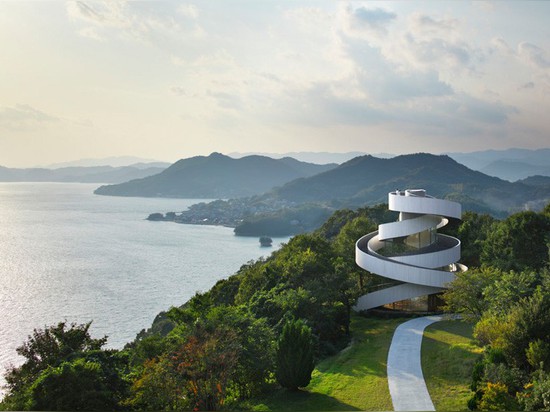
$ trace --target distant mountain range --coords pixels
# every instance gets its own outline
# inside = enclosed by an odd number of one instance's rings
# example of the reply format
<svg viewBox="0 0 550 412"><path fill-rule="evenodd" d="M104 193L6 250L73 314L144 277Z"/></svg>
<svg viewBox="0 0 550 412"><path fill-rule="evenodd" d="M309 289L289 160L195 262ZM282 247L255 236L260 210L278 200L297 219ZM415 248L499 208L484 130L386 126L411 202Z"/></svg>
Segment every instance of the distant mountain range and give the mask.
<svg viewBox="0 0 550 412"><path fill-rule="evenodd" d="M156 175L119 184L99 187L94 193L103 195L153 197L194 198L232 198L256 195L300 177L307 177L335 168L336 164L319 165L300 161L287 157L280 159L274 159L263 156L247 156L237 159L218 153L213 153L208 156L199 156L180 160Z"/></svg>
<svg viewBox="0 0 550 412"><path fill-rule="evenodd" d="M478 170L486 174L511 181L516 181L525 178L529 176L538 175L550 176L550 149L540 149L534 150L513 148L504 150L491 150L466 153L446 153L451 157L457 161L474 170Z"/></svg>
<svg viewBox="0 0 550 412"><path fill-rule="evenodd" d="M501 218L518 211L527 209L540 210L550 201L550 177L536 176L514 183L471 170L448 156L419 153L384 159L368 155L356 157L338 166L307 177L301 177L259 195L244 197L226 196L230 199L195 204L183 212L152 213L148 220L162 220L180 223L225 225L235 227L235 234L249 236L274 235L290 235L317 228L336 209L348 208L353 209L387 202L388 192L413 188L424 189L432 196L460 202L464 211L472 211L491 214ZM214 153L207 159L199 159L197 163L208 163L214 167L219 162L235 165L236 160ZM148 181L152 190L160 183L160 177L167 174L170 168L161 174L137 181L133 189L143 189L139 182ZM252 156L255 161L255 167L261 167L267 162L272 163L273 159ZM194 184L202 182L200 177L194 176ZM128 184L109 186L127 188ZM186 159L182 164L188 163L190 159Z"/></svg>
<svg viewBox="0 0 550 412"><path fill-rule="evenodd" d="M112 157L98 158L86 158L77 160L58 163L37 167L40 168L55 169L71 167L86 167L107 166L118 167L131 166L140 168L140 165L145 165L148 167L160 167L164 168L168 167L171 163L163 162L157 160L131 156L110 156Z"/></svg>
<svg viewBox="0 0 550 412"><path fill-rule="evenodd" d="M180 160L158 174L118 184L99 187L94 193L104 195L154 197L209 198L221 199L251 197L249 202L266 204L291 206L308 203L327 204L343 207L357 207L367 204L383 203L387 201L387 193L396 189L422 188L435 197L453 199L462 203L465 210L501 214L519 210L526 206L537 207L550 200L550 185L543 179L512 183L471 169L457 162L449 156L423 153L403 155L385 159L367 155L356 157L340 165L319 165L302 162L291 158L275 159L263 156L248 156L237 159L217 153Z"/></svg>
<svg viewBox="0 0 550 412"><path fill-rule="evenodd" d="M263 200L278 201L288 201L296 203L325 202L335 199L341 200L348 204L357 205L387 202L387 193L397 189L422 188L435 197L454 199L461 202L466 210L507 212L520 209L528 202L537 201L546 202L550 200L550 184L532 185L521 183L513 183L472 170L445 155L436 155L420 153L398 156L388 159L382 159L367 155L355 158L334 169L311 177L294 180L261 196Z"/></svg>
<svg viewBox="0 0 550 412"><path fill-rule="evenodd" d="M477 170L489 175L514 182L532 175L541 175L550 176L550 149L539 149L535 150L512 148L504 150L490 150L471 152L444 153L460 163L473 170ZM336 163L341 164L359 156L369 154L378 158L393 158L396 154L382 153L348 152L343 153L327 152L290 152L282 154L272 153L236 153L228 154L237 158L252 154L268 156L273 158L292 157L298 160L319 164Z"/></svg>
<svg viewBox="0 0 550 412"><path fill-rule="evenodd" d="M272 153L252 152L246 153L234 152L229 154L229 156L236 158L253 155L258 155L270 157L276 159L287 157L291 157L300 161L318 164L326 164L335 163L340 164L359 156L365 155L368 153L355 151L353 152L345 152L341 153L331 152L289 152L281 154L277 153ZM392 154L382 153L370 154L377 157L386 158L396 156Z"/></svg>
<svg viewBox="0 0 550 412"><path fill-rule="evenodd" d="M105 166L83 167L64 167L55 169L39 168L30 168L26 169L8 168L0 166L0 181L5 182L67 182L90 183L118 183L157 174L166 168L161 164L155 163L151 165L140 163L135 165L119 167Z"/></svg>
<svg viewBox="0 0 550 412"><path fill-rule="evenodd" d="M541 186L550 185L550 176L547 176L536 175L517 181L521 183L532 186Z"/></svg>

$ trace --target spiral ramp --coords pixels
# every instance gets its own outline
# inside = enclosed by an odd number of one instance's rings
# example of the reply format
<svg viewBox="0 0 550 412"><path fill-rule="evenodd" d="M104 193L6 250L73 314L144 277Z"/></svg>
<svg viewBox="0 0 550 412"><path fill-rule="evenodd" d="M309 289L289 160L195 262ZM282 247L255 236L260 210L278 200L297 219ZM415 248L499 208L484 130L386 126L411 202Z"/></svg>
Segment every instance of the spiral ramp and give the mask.
<svg viewBox="0 0 550 412"><path fill-rule="evenodd" d="M438 234L436 230L448 224L448 218L461 219L461 205L455 202L434 198L426 194L425 190L417 189L415 190L396 191L388 194L389 209L400 212L399 221L379 225L378 230L361 237L356 243L356 263L362 268L374 274L402 283L391 287L369 293L359 298L354 309L358 311L369 309L399 301L437 293L443 291L448 283L455 279L455 272L467 270L466 266L456 263L460 259L461 247L460 241L454 237Z"/></svg>

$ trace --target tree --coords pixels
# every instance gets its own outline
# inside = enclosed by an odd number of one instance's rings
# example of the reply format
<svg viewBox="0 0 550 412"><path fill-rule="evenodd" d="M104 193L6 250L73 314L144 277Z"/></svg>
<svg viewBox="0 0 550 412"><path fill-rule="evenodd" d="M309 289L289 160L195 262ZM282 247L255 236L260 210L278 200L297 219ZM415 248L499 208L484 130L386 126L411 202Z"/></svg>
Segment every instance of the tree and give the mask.
<svg viewBox="0 0 550 412"><path fill-rule="evenodd" d="M347 266L350 276L357 279L357 287L360 292L365 292L365 288L369 280L379 279L379 277L370 275L366 271L359 268L355 263L355 244L359 238L377 229L376 225L367 218L360 216L346 223L339 232L334 241L334 248L337 255L343 259L339 266L342 267L342 263Z"/></svg>
<svg viewBox="0 0 550 412"><path fill-rule="evenodd" d="M71 362L64 362L57 367L50 367L43 372L39 376L30 387L30 398L28 406L30 410L59 410L63 411L78 410L88 410L93 411L118 409L118 401L105 380L102 365L96 362L90 362L81 358Z"/></svg>
<svg viewBox="0 0 550 412"><path fill-rule="evenodd" d="M510 326L505 336L505 343L504 350L510 364L527 371L538 367L537 364L534 368L530 365L528 355L533 361L537 357L541 356L545 357L549 355L542 353L543 347L535 349L533 347L535 341L550 342L550 291L539 288L531 297L522 299L519 303L514 306L508 316L507 321Z"/></svg>
<svg viewBox="0 0 550 412"><path fill-rule="evenodd" d="M509 272L502 272L493 283L486 286L483 293L488 304L488 307L491 312L500 316L508 313L511 307L523 298L531 296L541 281L541 277L535 272L531 271L518 272L511 271Z"/></svg>
<svg viewBox="0 0 550 412"><path fill-rule="evenodd" d="M462 220L458 228L456 235L461 240L461 262L468 266L474 267L478 267L481 265L480 258L483 243L487 237L491 230L490 230L496 219L486 214L478 214L474 212L468 211L462 214Z"/></svg>
<svg viewBox="0 0 550 412"><path fill-rule="evenodd" d="M10 368L6 374L8 392L1 405L10 409L66 410L91 410L118 409L121 400L127 395L128 384L124 377L128 364L128 358L124 353L113 350L101 350L107 338L93 339L88 332L91 322L79 325L75 324L68 326L64 321L43 330L35 329L32 335L16 351L26 359L22 366Z"/></svg>
<svg viewBox="0 0 550 412"><path fill-rule="evenodd" d="M191 406L194 410L217 410L223 405L229 383L237 365L240 349L235 332L228 329L218 328L211 330L205 328L197 327L192 335L188 336L185 342L172 356L172 366L180 376L184 386L185 397L190 400Z"/></svg>
<svg viewBox="0 0 550 412"><path fill-rule="evenodd" d="M487 268L474 269L464 272L458 272L455 279L449 285L448 290L444 292L443 298L446 302L446 310L452 312L464 314L467 317L479 320L482 316L485 310L489 309L489 302L485 299L484 292L486 288L502 276L502 272L497 269Z"/></svg>
<svg viewBox="0 0 550 412"><path fill-rule="evenodd" d="M300 320L290 320L284 326L280 337L277 344L277 363L276 378L280 385L291 390L298 390L298 388L307 386L311 379L311 374L314 368L313 345L311 329Z"/></svg>
<svg viewBox="0 0 550 412"><path fill-rule="evenodd" d="M256 319L245 307L220 306L211 309L205 320L210 328L227 329L235 333L235 340L232 344L237 349L238 359L231 374L230 392L233 398L246 399L262 391L272 375L274 368L274 335L272 330L268 325L265 318Z"/></svg>
<svg viewBox="0 0 550 412"><path fill-rule="evenodd" d="M327 239L331 239L335 237L340 231L345 224L350 221L357 216L357 213L351 210L347 209L339 209L334 212L317 231L321 235Z"/></svg>
<svg viewBox="0 0 550 412"><path fill-rule="evenodd" d="M505 271L514 270L518 271L543 268L548 262L548 245L550 229L550 217L530 211L514 214L493 226L493 230L489 233L482 247L481 260L482 265L497 267Z"/></svg>
<svg viewBox="0 0 550 412"><path fill-rule="evenodd" d="M144 362L142 370L138 377L132 381L131 395L123 404L137 410L149 410L153 411L170 410L181 410L188 409L192 407L184 396L182 389L184 385L181 379L172 366L172 362L168 355L164 355L157 359L151 359Z"/></svg>
<svg viewBox="0 0 550 412"><path fill-rule="evenodd" d="M93 339L88 332L92 322L79 325L73 323L69 327L65 322L61 322L56 325L48 327L43 330L39 329L35 329L32 334L21 346L16 349L17 353L26 359L22 366L9 369L6 378L9 389L17 391L27 382L36 378L38 374L50 366L58 366L61 362L72 358L80 353L91 350L99 350L106 342L107 338Z"/></svg>

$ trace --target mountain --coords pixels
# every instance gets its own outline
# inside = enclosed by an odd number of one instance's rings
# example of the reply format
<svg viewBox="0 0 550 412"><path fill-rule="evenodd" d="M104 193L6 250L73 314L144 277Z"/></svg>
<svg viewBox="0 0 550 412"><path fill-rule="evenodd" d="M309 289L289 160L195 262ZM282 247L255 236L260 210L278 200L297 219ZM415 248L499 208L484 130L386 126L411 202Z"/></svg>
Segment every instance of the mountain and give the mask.
<svg viewBox="0 0 550 412"><path fill-rule="evenodd" d="M527 202L536 200L545 201L550 200L550 185L532 186L521 183L513 183L472 170L445 155L436 155L420 153L398 156L388 159L378 158L368 155L355 158L333 169L317 175L292 181L261 196L264 201L283 201L295 203L325 202L337 199L349 205L361 205L387 202L387 193L396 189L425 188L430 195L441 198L451 198L461 202L466 210L508 212L521 209Z"/></svg>
<svg viewBox="0 0 550 412"><path fill-rule="evenodd" d="M301 162L291 158L275 159L263 156L247 156L239 159L235 159L219 153L213 153L208 156L198 156L178 161L159 174L115 185L102 186L95 191L96 194L118 196L161 197L188 198L230 198L248 196L259 194L297 178L310 176L337 167L333 164L321 165Z"/></svg>
<svg viewBox="0 0 550 412"><path fill-rule="evenodd" d="M132 156L112 156L114 157L98 158L86 158L73 161L52 164L42 167L49 169L56 169L70 167L88 167L107 166L118 167L131 166L139 168L144 168L143 165L147 167L159 167L166 168L171 164L152 159L148 159Z"/></svg>
<svg viewBox="0 0 550 412"><path fill-rule="evenodd" d="M511 181L515 181L536 175L550 176L550 161L548 161L546 165L538 165L516 160L497 160L480 169L481 172L492 176L496 176Z"/></svg>
<svg viewBox="0 0 550 412"><path fill-rule="evenodd" d="M521 183L532 186L541 186L550 185L550 176L534 175L518 181L518 183Z"/></svg>
<svg viewBox="0 0 550 412"><path fill-rule="evenodd" d="M497 177L513 181L535 174L547 174L539 172L542 170L548 170L549 166L550 152L548 148L535 150L512 148L504 150L490 150L467 153L446 153L452 158L458 162L474 170L478 170ZM507 171L506 163L512 168Z"/></svg>
<svg viewBox="0 0 550 412"><path fill-rule="evenodd" d="M152 166L144 164L133 166L116 167L108 166L82 167L67 167L55 169L37 168L23 169L0 167L0 181L7 182L68 182L91 183L119 183L133 179L146 177L161 172L165 167Z"/></svg>
<svg viewBox="0 0 550 412"><path fill-rule="evenodd" d="M363 152L346 152L342 153L328 152L290 152L282 154L276 153L243 153L235 152L228 155L235 158L239 158L250 155L258 155L267 156L276 159L287 157L291 157L300 161L318 164L324 164L335 163L340 164L359 156L367 154ZM395 156L394 154L380 153L371 155L383 158L387 158Z"/></svg>

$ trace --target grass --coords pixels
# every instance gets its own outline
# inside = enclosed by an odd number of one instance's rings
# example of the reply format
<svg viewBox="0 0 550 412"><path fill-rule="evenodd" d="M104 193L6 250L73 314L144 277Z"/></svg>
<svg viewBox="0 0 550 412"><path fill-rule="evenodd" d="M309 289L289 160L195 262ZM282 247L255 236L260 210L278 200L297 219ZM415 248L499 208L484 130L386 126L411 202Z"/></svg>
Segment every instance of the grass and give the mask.
<svg viewBox="0 0 550 412"><path fill-rule="evenodd" d="M475 345L472 338L472 324L459 321L441 321L433 324L426 328L422 344L422 368L427 387L436 410L467 410L467 401L473 394L470 390L472 368L482 349Z"/></svg>
<svg viewBox="0 0 550 412"><path fill-rule="evenodd" d="M325 411L336 410L342 411L349 410L393 410L387 382L386 367L388 350L395 329L404 319L378 319L353 316L351 327L353 335L353 341L350 346L335 356L326 359L318 364L312 375L312 379L308 387L301 391L293 392L282 389L277 390L265 398L255 400L249 403L250 409L257 411L298 411L319 410Z"/></svg>

